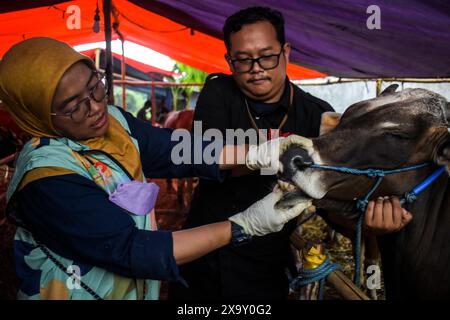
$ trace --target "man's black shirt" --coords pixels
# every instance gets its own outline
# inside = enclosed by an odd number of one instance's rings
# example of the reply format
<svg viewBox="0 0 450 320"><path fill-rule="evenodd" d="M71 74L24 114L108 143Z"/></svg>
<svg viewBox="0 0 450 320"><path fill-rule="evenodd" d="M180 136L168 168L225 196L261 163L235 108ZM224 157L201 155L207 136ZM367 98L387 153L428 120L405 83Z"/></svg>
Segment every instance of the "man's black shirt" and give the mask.
<svg viewBox="0 0 450 320"><path fill-rule="evenodd" d="M172 291L177 298L193 298L280 299L286 298L288 291L288 281L284 271L291 261L289 235L295 228L295 221L291 221L280 232L261 237L254 237L250 243L237 247L227 246L212 253L181 268L181 274L191 287L179 296L177 287ZM283 95L278 103L264 104L245 97L231 76L220 74L212 74L208 78L198 100L193 121L202 121L202 127L204 131L211 128L219 129L225 137L225 129L241 129L246 130L252 128L245 101L246 99L253 118L259 129L277 129L287 112L289 116L281 131L308 137L318 137L322 112L334 111L329 104L305 92L287 80ZM261 175L258 171L251 174L239 177L229 177L222 183L201 179L193 199L186 224L186 228L222 221L234 214L242 211L271 192L277 181L276 176ZM292 105L290 105L290 89L294 90Z"/></svg>

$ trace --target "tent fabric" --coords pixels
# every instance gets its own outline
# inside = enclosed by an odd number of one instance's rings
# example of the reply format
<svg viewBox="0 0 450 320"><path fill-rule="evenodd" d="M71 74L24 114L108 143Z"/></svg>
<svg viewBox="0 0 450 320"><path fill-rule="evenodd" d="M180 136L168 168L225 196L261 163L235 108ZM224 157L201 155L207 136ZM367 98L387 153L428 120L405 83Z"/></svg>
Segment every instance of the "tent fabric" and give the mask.
<svg viewBox="0 0 450 320"><path fill-rule="evenodd" d="M286 19L286 37L293 47L288 73L292 79L318 78L326 74L341 77L377 78L382 77L414 77L421 78L450 77L450 1L446 0L342 0L338 1L318 0L169 0L113 0L120 22L120 30L128 40L150 47L179 61L208 72L227 72L228 68L223 58L225 48L221 40L222 34L221 29L227 16L242 8L255 5L269 6L281 11ZM3 0L0 9L0 56L13 44L25 38L45 35L65 41L72 45L104 40L103 33L93 34L92 26L96 3L92 0L81 0L65 2L48 0L40 1L27 0L17 1ZM64 12L71 3L81 7L82 25L81 30L67 30ZM366 23L371 14L366 11L374 3L380 8L381 29L369 30ZM36 8L38 2L42 7Z"/></svg>
<svg viewBox="0 0 450 320"><path fill-rule="evenodd" d="M131 0L135 4L217 38L222 36L221 29L227 16L241 9L251 6L267 6L280 10L284 15L286 22L286 38L292 45L291 61L338 77L362 77L366 78L385 77L450 77L450 1L446 0L341 0L337 1L321 0L226 0L157 0L153 1ZM373 11L366 12L370 5L377 5L380 10L381 29L368 30L366 23Z"/></svg>
<svg viewBox="0 0 450 320"><path fill-rule="evenodd" d="M4 13L9 12L22 10L35 8L44 6L48 6L60 3L65 1L57 0L42 0L38 1L34 0L22 0L18 1L4 0L0 0L0 13Z"/></svg>
<svg viewBox="0 0 450 320"><path fill-rule="evenodd" d="M127 75L129 75L140 79L141 80L151 80L151 77L147 74L151 73L155 73L160 74L166 76L175 76L179 74L172 72L157 68L143 63L130 58L125 58ZM94 60L96 55L96 49L91 49L80 52ZM112 52L113 58L119 65L122 58L122 55ZM104 53L105 49L101 49L101 58L103 58ZM132 74L128 74L130 67L134 69ZM119 66L116 72L120 74L121 70ZM137 72L142 73L137 75ZM102 61L104 59L99 59Z"/></svg>
<svg viewBox="0 0 450 320"><path fill-rule="evenodd" d="M155 13L149 11L126 0L114 0L113 3L116 9L119 23L119 29L125 39L150 48L154 50L167 55L176 60L209 73L218 72L229 72L224 56L226 50L222 40L198 31L192 32L190 28ZM68 43L72 45L76 45L104 40L103 25L103 16L101 12L101 33L94 33L92 29L97 1L90 0L78 0L60 3L52 2L52 5L24 10L7 12L0 15L0 57L15 43L27 38L38 36L48 36ZM290 64L288 68L288 75L293 79L300 79L322 77L322 73L296 65ZM81 22L80 29L68 29L67 23L71 15L65 11L71 5L77 5L80 9ZM113 40L118 38L117 34L113 33ZM101 11L102 1L98 2ZM14 9L12 3L8 10Z"/></svg>

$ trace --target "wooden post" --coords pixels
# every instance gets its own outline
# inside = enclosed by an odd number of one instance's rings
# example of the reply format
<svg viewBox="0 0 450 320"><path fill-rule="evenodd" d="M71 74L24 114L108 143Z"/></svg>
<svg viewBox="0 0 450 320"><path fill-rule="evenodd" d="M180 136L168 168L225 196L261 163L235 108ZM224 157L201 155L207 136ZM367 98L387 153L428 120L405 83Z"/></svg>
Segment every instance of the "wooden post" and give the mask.
<svg viewBox="0 0 450 320"><path fill-rule="evenodd" d="M376 96L379 96L380 95L382 91L381 92L382 86L382 79L377 79L376 82Z"/></svg>
<svg viewBox="0 0 450 320"><path fill-rule="evenodd" d="M357 288L354 284L341 270L336 270L329 274L326 280L328 284L332 285L343 299L347 300L370 300L361 289ZM290 237L291 243L296 249L301 250L306 246L307 241L301 238L297 232L293 232Z"/></svg>
<svg viewBox="0 0 450 320"><path fill-rule="evenodd" d="M327 282L334 287L340 296L347 300L371 300L364 293L361 289L357 288L349 278L345 276L345 274L340 270L336 270L329 274L327 278Z"/></svg>
<svg viewBox="0 0 450 320"><path fill-rule="evenodd" d="M109 103L114 103L113 82L113 66L112 62L111 41L112 37L111 24L111 0L103 0L103 6L105 37L106 46L105 55L105 59L106 63L105 70L107 83L108 87L107 87L109 98Z"/></svg>
<svg viewBox="0 0 450 320"><path fill-rule="evenodd" d="M364 266L365 270L367 270L369 266L373 265L380 266L380 259L381 259L378 246L376 237L372 236L366 236L365 239L365 254L366 256L364 262ZM377 291L376 289L371 289L367 288L369 295L372 300L378 300Z"/></svg>
<svg viewBox="0 0 450 320"><path fill-rule="evenodd" d="M320 283L319 281L317 282L311 283L302 288L301 289L301 299L304 300L318 300L320 299L319 294L320 287ZM325 252L325 248L324 248L323 244L316 244L310 247L311 249L315 248L322 256ZM302 260L303 268L305 268L305 262L308 262L305 258L306 251L310 251L308 247L306 247L302 252Z"/></svg>
<svg viewBox="0 0 450 320"><path fill-rule="evenodd" d="M100 68L100 62L101 54L101 50L102 49L99 48L95 49L95 66L98 71Z"/></svg>

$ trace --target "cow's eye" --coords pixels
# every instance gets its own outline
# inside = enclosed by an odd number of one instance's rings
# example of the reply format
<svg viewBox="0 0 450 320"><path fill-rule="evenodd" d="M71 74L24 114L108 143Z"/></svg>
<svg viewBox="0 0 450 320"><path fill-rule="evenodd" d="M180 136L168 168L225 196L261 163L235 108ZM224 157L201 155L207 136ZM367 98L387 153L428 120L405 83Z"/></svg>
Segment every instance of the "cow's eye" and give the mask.
<svg viewBox="0 0 450 320"><path fill-rule="evenodd" d="M404 140L410 140L411 138L410 136L404 133L400 132L386 132L383 134L389 138L399 139Z"/></svg>

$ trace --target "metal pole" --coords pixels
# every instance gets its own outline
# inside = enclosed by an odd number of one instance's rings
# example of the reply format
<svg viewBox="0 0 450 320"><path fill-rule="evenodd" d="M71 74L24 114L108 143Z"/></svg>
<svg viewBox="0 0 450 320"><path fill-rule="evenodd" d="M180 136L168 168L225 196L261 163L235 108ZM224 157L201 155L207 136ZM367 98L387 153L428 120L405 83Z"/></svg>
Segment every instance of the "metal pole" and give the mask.
<svg viewBox="0 0 450 320"><path fill-rule="evenodd" d="M120 80L114 80L114 84L120 85L124 83L128 85L134 85L143 86L147 85L151 86L170 87L175 87L194 86L198 86L200 87L204 85L204 83L175 83L159 81L132 81L128 80L124 81Z"/></svg>
<svg viewBox="0 0 450 320"><path fill-rule="evenodd" d="M0 159L0 165L3 165L8 163L14 160L16 155L15 153L13 154L12 154L4 158Z"/></svg>
<svg viewBox="0 0 450 320"><path fill-rule="evenodd" d="M404 82L423 83L448 83L450 82L450 78L438 78L434 79L430 78L381 78L382 81L393 82L397 81L398 82Z"/></svg>
<svg viewBox="0 0 450 320"><path fill-rule="evenodd" d="M121 78L124 82L122 86L122 106L126 111L126 83L125 85L126 69L125 59L124 48L124 41L122 37L121 40L122 51L121 68Z"/></svg>
<svg viewBox="0 0 450 320"><path fill-rule="evenodd" d="M343 83L359 82L368 81L375 81L380 80L386 82L399 82L422 83L450 83L450 78L439 78L435 79L423 78L381 78L377 79L371 78L338 78L334 79L311 79L297 80L293 80L294 83L302 86L319 85L325 85Z"/></svg>
<svg viewBox="0 0 450 320"><path fill-rule="evenodd" d="M154 84L152 84L151 89L152 89L151 96L151 101L152 105L151 112L151 121L152 125L155 125L156 123L156 94L155 90L156 88Z"/></svg>
<svg viewBox="0 0 450 320"><path fill-rule="evenodd" d="M108 86L109 103L114 103L113 84L113 66L112 62L111 41L112 37L111 24L111 0L103 0L103 9L104 19L105 27L104 25L105 33L105 39L106 45L105 56L106 64L105 68L106 78Z"/></svg>

